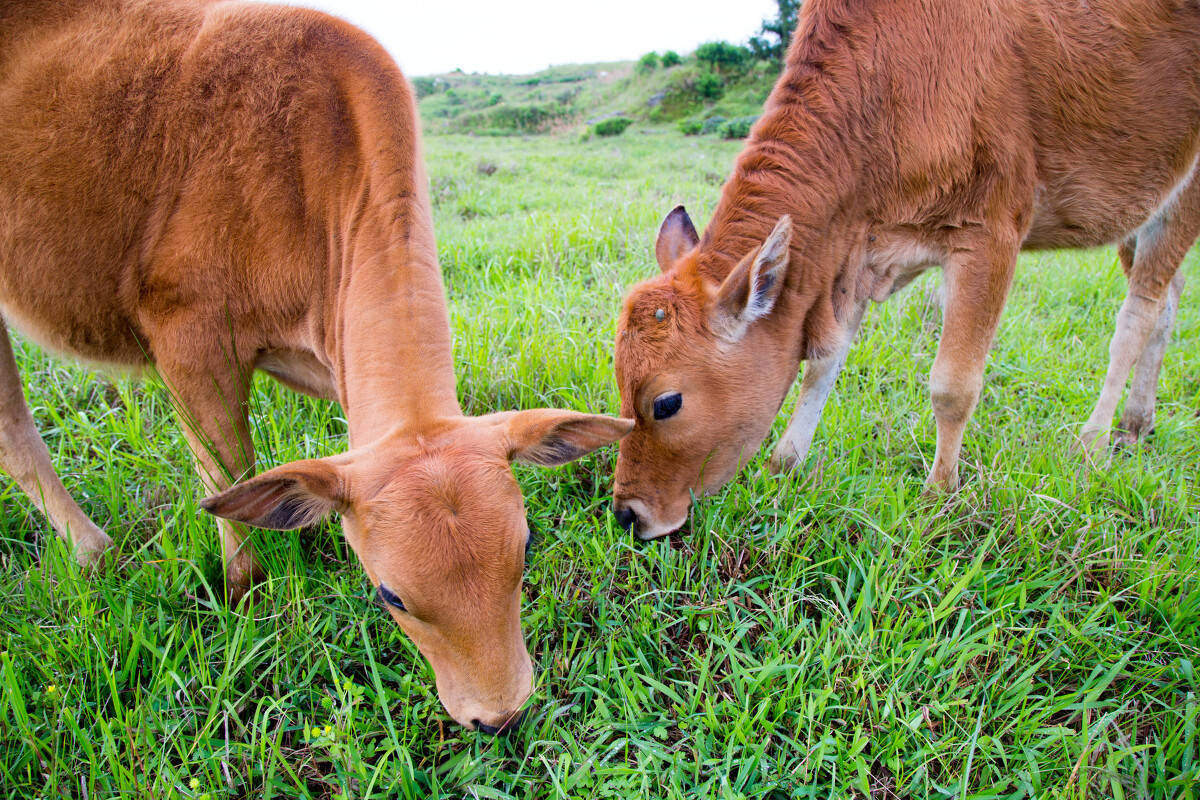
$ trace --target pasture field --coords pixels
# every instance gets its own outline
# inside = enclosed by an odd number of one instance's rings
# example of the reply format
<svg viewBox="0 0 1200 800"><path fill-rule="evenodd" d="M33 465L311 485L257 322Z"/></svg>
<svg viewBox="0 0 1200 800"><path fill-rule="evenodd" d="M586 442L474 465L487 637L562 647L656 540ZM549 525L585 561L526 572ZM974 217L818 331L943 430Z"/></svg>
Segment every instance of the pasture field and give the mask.
<svg viewBox="0 0 1200 800"><path fill-rule="evenodd" d="M1200 412L1200 256L1188 255L1189 287L1163 372L1157 432L1144 444L1084 470L1068 447L1100 389L1113 319L1125 289L1114 250L1024 255L963 450L963 490L947 498L921 495L936 436L926 386L940 328L935 273L869 313L802 475L769 475L764 450L723 493L700 502L683 534L645 545L617 528L608 511L614 448L558 470L517 469L537 538L527 570L523 623L539 677L524 727L502 740L457 728L437 703L431 670L380 608L334 523L299 533L258 532L256 541L270 580L249 617L222 603L216 524L197 507L202 491L161 384L109 379L22 345L18 353L36 419L68 488L122 548L115 568L88 580L11 482L0 481L0 683L0 796L107 798L847 798L1192 798L1200 794ZM660 218L679 201L705 221L740 143L637 129L615 139L430 137L426 143L440 250L451 304L461 399L470 413L547 404L614 413L619 409L611 358L614 319L625 287L654 270L651 241ZM342 450L345 428L337 406L302 398L260 376L253 417L261 467Z"/></svg>

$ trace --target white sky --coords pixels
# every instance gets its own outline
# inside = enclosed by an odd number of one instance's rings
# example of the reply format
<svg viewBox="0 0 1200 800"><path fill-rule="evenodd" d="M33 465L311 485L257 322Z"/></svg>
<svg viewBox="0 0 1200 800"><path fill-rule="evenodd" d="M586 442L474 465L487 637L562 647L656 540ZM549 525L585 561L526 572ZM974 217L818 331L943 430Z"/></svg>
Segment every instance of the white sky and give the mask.
<svg viewBox="0 0 1200 800"><path fill-rule="evenodd" d="M342 17L367 30L391 52L407 75L414 76L445 72L460 68L467 72L523 74L559 64L636 59L646 52L673 49L684 54L703 42L720 39L741 43L756 33L762 20L778 11L772 0L504 0L289 0L294 4L319 8Z"/></svg>

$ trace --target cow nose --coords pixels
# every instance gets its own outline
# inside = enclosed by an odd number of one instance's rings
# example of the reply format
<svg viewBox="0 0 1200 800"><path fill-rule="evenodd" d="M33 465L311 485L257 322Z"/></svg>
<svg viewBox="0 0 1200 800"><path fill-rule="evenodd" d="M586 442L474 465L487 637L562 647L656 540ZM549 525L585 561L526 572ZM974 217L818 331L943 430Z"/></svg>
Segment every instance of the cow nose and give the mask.
<svg viewBox="0 0 1200 800"><path fill-rule="evenodd" d="M496 736L494 735L509 736L520 724L524 715L523 709L514 713L504 722L499 726L495 726L489 725L477 719L473 720L477 730L489 735Z"/></svg>
<svg viewBox="0 0 1200 800"><path fill-rule="evenodd" d="M631 508L619 506L615 503L612 510L619 525L624 529L628 531L633 527L637 520L637 515Z"/></svg>

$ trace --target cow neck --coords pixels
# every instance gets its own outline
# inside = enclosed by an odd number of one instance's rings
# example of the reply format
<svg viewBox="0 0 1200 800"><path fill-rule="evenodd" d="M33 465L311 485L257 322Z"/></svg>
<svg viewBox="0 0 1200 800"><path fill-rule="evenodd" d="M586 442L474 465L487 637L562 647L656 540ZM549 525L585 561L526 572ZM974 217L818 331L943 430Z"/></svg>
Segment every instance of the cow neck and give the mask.
<svg viewBox="0 0 1200 800"><path fill-rule="evenodd" d="M337 356L333 359L340 401L346 414L351 447L362 446L397 428L416 435L428 431L446 420L463 416L457 399L449 319L427 198L422 188L398 211L380 214L380 221L362 220L347 244L335 313Z"/></svg>
<svg viewBox="0 0 1200 800"><path fill-rule="evenodd" d="M829 307L850 236L848 200L851 196L847 156L829 152L827 144L808 134L808 129L827 124L794 107L771 103L753 138L740 155L698 248L697 268L702 278L716 286L723 282L743 258L758 249L784 214L791 216L793 227L786 287L769 324L774 337L788 340L781 350L795 354L797 363L815 343L804 341L806 315L816 306ZM797 135L785 139L774 133L786 129Z"/></svg>

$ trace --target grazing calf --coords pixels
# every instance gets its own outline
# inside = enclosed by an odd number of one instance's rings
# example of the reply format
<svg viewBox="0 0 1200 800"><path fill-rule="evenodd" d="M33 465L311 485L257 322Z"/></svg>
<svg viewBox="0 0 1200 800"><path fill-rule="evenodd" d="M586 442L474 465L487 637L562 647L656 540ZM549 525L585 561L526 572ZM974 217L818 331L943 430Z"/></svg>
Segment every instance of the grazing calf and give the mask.
<svg viewBox="0 0 1200 800"><path fill-rule="evenodd" d="M935 263L945 271L944 328L929 382L938 440L928 484L954 489L963 431L980 394L984 366L1021 248L1087 247L1118 241L1130 288L1117 320L1105 386L1081 436L1084 445L1106 446L1112 416L1132 367L1138 365L1123 427L1136 437L1151 423L1158 370L1183 283L1177 267L1200 230L1200 3L1195 0L956 0L809 0L804 5L786 65L726 185L703 238L680 207L666 217L655 248L662 273L634 287L624 303L618 326L615 362L624 415L637 417L636 429L620 445L613 511L645 539L669 533L685 522L691 494L719 489L763 442L803 359L813 360L795 418L774 454L777 465L791 466L804 457L817 419L869 298L880 301Z"/></svg>
<svg viewBox="0 0 1200 800"><path fill-rule="evenodd" d="M341 513L346 537L392 616L431 663L444 707L461 723L494 732L514 720L532 688L532 668L520 627L521 578L528 534L522 497L508 462L558 465L618 439L632 422L566 411L538 410L465 418L457 401L449 327L411 90L384 50L361 31L318 12L257 4L172 0L7 0L0 10L0 303L6 320L43 345L88 361L136 370L153 365L170 389L207 488L214 493L202 506L220 517L228 586L236 597L259 572L244 525L285 530L312 524L331 511ZM350 450L340 456L285 464L255 477L246 397L256 367L298 391L340 401L348 422ZM0 339L0 468L12 475L86 563L111 544L64 490L24 402L7 336Z"/></svg>

